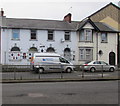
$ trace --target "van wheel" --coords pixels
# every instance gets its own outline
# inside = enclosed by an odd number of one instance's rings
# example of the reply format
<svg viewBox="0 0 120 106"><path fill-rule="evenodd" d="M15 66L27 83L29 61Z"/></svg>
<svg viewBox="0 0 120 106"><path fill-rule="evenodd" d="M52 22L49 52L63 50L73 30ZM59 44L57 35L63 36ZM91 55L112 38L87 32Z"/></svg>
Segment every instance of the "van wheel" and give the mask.
<svg viewBox="0 0 120 106"><path fill-rule="evenodd" d="M67 73L71 73L72 71L72 69L71 68L67 68L66 71Z"/></svg>
<svg viewBox="0 0 120 106"><path fill-rule="evenodd" d="M43 68L39 68L39 73L43 73L44 71L44 69Z"/></svg>
<svg viewBox="0 0 120 106"><path fill-rule="evenodd" d="M95 72L96 70L93 66L91 69L90 67L90 72Z"/></svg>

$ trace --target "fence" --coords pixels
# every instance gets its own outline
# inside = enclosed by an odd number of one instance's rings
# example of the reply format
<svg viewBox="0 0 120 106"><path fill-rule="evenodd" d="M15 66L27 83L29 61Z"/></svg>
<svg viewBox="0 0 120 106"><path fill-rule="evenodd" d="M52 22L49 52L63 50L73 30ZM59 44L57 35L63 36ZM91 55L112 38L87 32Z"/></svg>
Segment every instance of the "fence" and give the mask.
<svg viewBox="0 0 120 106"><path fill-rule="evenodd" d="M85 66L85 65L69 65L69 67L65 65L42 65L42 66L35 66L36 67L30 66L30 65L2 65L2 70L1 73L2 73L2 80L39 80L39 79L78 79L80 78L83 79L83 78L94 79L94 78L104 78L105 77L118 77L118 69L115 68L116 70L115 72L110 72L109 73L107 71L114 71L112 68L109 67L107 67L103 65L100 65L101 66L93 67L93 66ZM65 72L66 69L69 69L68 72ZM71 70L71 68L72 70L75 70L70 73ZM87 68L89 71L86 71ZM33 71L33 67L35 71ZM45 71L45 69L48 71ZM104 70L107 70L106 72ZM107 70L107 68L109 69ZM42 71L40 69L42 69Z"/></svg>

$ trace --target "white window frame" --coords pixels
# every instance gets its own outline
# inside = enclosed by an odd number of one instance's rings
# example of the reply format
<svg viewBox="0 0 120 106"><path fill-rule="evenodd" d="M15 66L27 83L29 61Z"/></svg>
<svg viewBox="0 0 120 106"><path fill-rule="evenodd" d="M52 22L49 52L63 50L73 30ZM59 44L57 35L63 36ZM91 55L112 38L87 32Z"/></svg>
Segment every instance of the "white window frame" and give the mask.
<svg viewBox="0 0 120 106"><path fill-rule="evenodd" d="M20 29L12 29L12 40L20 40ZM15 33L19 35L18 36L16 39L14 36Z"/></svg>
<svg viewBox="0 0 120 106"><path fill-rule="evenodd" d="M104 33L101 33L101 43L107 43L108 41L107 33L106 32L102 32Z"/></svg>
<svg viewBox="0 0 120 106"><path fill-rule="evenodd" d="M67 41L71 41L71 32L69 31L65 31L64 36L64 40ZM66 36L69 36L69 39L66 39Z"/></svg>
<svg viewBox="0 0 120 106"><path fill-rule="evenodd" d="M85 47L84 49L84 47L80 47L79 50L79 59L80 61L93 60L93 48L89 48ZM90 50L90 53L88 54L87 55L87 50ZM90 58L87 58L87 56L90 56ZM81 52L82 49L82 54Z"/></svg>
<svg viewBox="0 0 120 106"><path fill-rule="evenodd" d="M79 37L79 40L80 42L93 42L93 32L92 29L83 29L83 30L81 30L80 35L79 35L80 37ZM88 30L90 33L88 34ZM90 34L91 33L91 34Z"/></svg>
<svg viewBox="0 0 120 106"><path fill-rule="evenodd" d="M54 41L54 31L52 30L48 30L48 34L47 39L49 41ZM52 35L53 37L53 39L49 39L49 35Z"/></svg>
<svg viewBox="0 0 120 106"><path fill-rule="evenodd" d="M37 30L33 29L31 29L30 32L30 40L37 40ZM31 38L33 33L35 33L35 35L36 39L33 39ZM34 31L36 32L31 32Z"/></svg>

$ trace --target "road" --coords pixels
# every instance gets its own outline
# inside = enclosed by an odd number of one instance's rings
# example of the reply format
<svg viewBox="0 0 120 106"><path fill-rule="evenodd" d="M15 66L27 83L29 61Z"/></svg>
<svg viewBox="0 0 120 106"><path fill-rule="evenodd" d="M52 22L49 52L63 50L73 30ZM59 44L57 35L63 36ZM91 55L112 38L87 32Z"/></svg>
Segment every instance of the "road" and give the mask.
<svg viewBox="0 0 120 106"><path fill-rule="evenodd" d="M3 84L2 91L3 89L3 97L2 95L3 100L3 104L118 104L118 81L93 81L91 82L62 82L38 83L19 83Z"/></svg>
<svg viewBox="0 0 120 106"><path fill-rule="evenodd" d="M59 72L53 73L49 72L51 73L37 74L33 73L29 71L27 72L14 72L16 73L12 72L6 72L2 73L2 79L37 79L42 78L40 79L51 78L82 78L83 75L85 79L86 78L101 78L103 73L103 77L111 77L118 78L118 74L120 71L110 72L102 72L104 73L100 72L93 72L95 73L90 72L86 72L82 73L82 71L75 71L71 73L63 73Z"/></svg>

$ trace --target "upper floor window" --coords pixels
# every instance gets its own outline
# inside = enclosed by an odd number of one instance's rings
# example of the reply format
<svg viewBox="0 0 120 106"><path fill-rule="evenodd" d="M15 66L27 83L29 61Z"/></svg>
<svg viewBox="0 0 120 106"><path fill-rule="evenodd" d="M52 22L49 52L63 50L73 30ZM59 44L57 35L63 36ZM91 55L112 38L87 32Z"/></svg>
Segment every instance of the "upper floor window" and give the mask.
<svg viewBox="0 0 120 106"><path fill-rule="evenodd" d="M92 42L93 37L92 39L93 35L92 37L92 30L90 29L85 29L81 31L80 34L80 41L88 42L86 41L91 42Z"/></svg>
<svg viewBox="0 0 120 106"><path fill-rule="evenodd" d="M20 36L20 30L18 29L12 29L12 39L18 40Z"/></svg>
<svg viewBox="0 0 120 106"><path fill-rule="evenodd" d="M36 40L37 39L36 34L36 30L33 30L32 28L31 33L31 40Z"/></svg>
<svg viewBox="0 0 120 106"><path fill-rule="evenodd" d="M48 40L54 40L54 32L50 30L48 32Z"/></svg>
<svg viewBox="0 0 120 106"><path fill-rule="evenodd" d="M69 31L65 31L65 36L64 37L65 41L70 41L70 32Z"/></svg>
<svg viewBox="0 0 120 106"><path fill-rule="evenodd" d="M107 33L101 33L101 41L102 43L106 43L107 41Z"/></svg>

